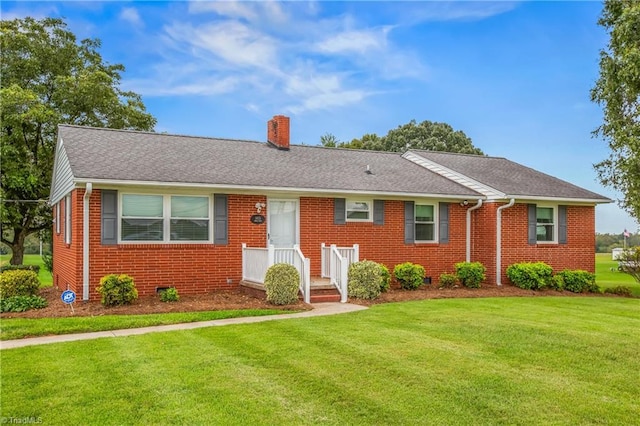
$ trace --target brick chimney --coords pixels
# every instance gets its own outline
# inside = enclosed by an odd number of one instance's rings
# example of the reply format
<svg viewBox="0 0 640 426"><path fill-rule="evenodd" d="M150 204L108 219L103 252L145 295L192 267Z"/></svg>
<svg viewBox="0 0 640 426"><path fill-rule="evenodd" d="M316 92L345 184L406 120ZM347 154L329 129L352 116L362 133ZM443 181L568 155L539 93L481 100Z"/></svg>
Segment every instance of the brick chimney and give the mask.
<svg viewBox="0 0 640 426"><path fill-rule="evenodd" d="M277 115L268 121L267 141L278 149L281 150L289 150L290 144L290 118L282 115Z"/></svg>

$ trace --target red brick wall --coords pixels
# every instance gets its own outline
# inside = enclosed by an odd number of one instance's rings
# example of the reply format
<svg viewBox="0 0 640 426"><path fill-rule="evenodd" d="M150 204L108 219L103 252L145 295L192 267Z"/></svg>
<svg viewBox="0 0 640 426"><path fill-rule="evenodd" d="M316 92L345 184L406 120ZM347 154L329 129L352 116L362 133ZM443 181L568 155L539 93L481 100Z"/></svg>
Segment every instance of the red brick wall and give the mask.
<svg viewBox="0 0 640 426"><path fill-rule="evenodd" d="M517 204L502 211L502 279L505 284L509 282L504 272L510 264L527 261L533 262L542 261L550 265L555 272L565 269L581 269L591 272L595 272L595 208L590 206L567 206L567 244L545 244L529 245L527 234L527 204ZM495 277L495 267L492 275Z"/></svg>
<svg viewBox="0 0 640 426"><path fill-rule="evenodd" d="M60 233L56 234L56 223L53 224L52 239L52 244L54 268L53 280L56 287L62 290L70 289L76 292L79 299L81 298L82 284L82 243L81 238L82 220L82 196L85 190L73 191L71 195L72 212L71 235L71 244L65 244L65 236L68 231L65 227L66 223L65 219L68 209L66 205L66 197L60 201ZM53 209L54 219L56 210L54 205Z"/></svg>
<svg viewBox="0 0 640 426"><path fill-rule="evenodd" d="M333 225L334 198L317 198L301 197L300 204L301 249L305 255L311 259L311 275L320 276L320 251L321 243L349 246L359 244L361 260L372 260L386 265L391 272L396 264L408 261L420 264L425 267L426 275L432 277L435 282L442 272L454 272L454 263L465 260L465 209L456 203L450 203L449 244L404 244L404 201L385 201L385 220L383 226L367 222L348 222L343 225Z"/></svg>
<svg viewBox="0 0 640 426"><path fill-rule="evenodd" d="M99 299L96 289L102 276L113 273L132 275L141 296L155 293L157 287L175 286L181 294L195 294L236 287L241 279L241 244L246 242L249 247L266 247L266 223L257 225L250 222L257 202L266 203L266 197L259 195L229 195L229 245L197 244L123 244L112 246L102 246L100 240L100 190L94 190L90 201L90 287L92 300ZM423 265L435 283L442 272L454 272L454 263L465 260L466 208L450 203L449 244L404 244L404 201L385 201L385 222L383 226L360 222L348 222L343 225L333 225L334 199L328 198L300 197L300 220L301 250L311 261L311 276L320 276L321 243L349 246L359 243L361 260L368 259L383 263L391 270L396 264L409 261ZM503 270L512 263L524 261L545 261L556 270L567 268L594 271L595 223L595 207L568 206L568 244L528 246L527 241L527 204L517 204L502 212L502 257L503 282L508 282ZM73 211L73 225L72 244L64 244L64 215L61 214L61 233L53 235L54 265L54 283L60 288L72 288L81 299L82 285L82 207L84 190L77 190L72 193ZM496 212L498 203L487 203L472 213L472 260L482 262L487 268L487 284L495 284Z"/></svg>

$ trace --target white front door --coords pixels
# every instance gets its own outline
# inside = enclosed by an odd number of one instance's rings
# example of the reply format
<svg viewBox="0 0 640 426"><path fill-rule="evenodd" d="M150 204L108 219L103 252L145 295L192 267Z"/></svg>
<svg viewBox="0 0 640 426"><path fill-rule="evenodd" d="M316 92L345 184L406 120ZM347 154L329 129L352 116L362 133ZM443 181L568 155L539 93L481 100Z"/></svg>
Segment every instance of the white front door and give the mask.
<svg viewBox="0 0 640 426"><path fill-rule="evenodd" d="M268 200L268 244L271 244L278 248L291 248L298 243L298 200Z"/></svg>

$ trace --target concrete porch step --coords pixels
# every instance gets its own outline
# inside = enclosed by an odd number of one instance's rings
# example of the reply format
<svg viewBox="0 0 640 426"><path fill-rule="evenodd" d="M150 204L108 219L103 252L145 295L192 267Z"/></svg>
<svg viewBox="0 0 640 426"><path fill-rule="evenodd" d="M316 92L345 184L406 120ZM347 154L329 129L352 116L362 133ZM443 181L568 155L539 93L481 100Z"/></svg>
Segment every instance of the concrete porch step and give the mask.
<svg viewBox="0 0 640 426"><path fill-rule="evenodd" d="M310 303L340 302L340 295L335 286L331 285L329 279L327 279L316 277L312 277L310 285ZM246 281L240 281L240 287L243 292L257 298L266 298L266 292L263 284Z"/></svg>

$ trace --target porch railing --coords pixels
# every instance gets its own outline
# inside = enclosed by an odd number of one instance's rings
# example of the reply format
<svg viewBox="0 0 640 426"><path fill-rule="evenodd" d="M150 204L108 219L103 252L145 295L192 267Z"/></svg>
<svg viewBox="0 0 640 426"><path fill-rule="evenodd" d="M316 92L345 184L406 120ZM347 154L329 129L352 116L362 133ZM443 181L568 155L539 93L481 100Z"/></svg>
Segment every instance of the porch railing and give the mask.
<svg viewBox="0 0 640 426"><path fill-rule="evenodd" d="M272 244L265 248L249 248L244 242L242 245L242 279L260 284L264 284L264 279L268 268L277 263L284 263L293 265L298 271L300 276L300 280L299 287L305 303L310 303L310 263L309 259L305 257L297 245L292 248L275 248Z"/></svg>
<svg viewBox="0 0 640 426"><path fill-rule="evenodd" d="M341 302L344 303L347 301L348 293L348 269L350 264L359 261L359 247L356 243L353 247L338 247L335 245L328 246L322 242L321 249L322 276L330 278L331 284L335 286L341 295Z"/></svg>

